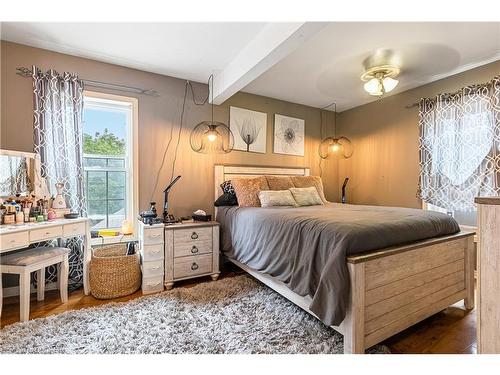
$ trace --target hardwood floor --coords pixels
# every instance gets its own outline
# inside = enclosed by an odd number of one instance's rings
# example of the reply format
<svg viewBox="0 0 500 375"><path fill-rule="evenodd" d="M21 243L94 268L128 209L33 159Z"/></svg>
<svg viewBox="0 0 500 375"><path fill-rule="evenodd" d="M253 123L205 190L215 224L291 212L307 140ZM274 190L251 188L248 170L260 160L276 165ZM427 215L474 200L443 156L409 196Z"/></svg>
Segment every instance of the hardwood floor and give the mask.
<svg viewBox="0 0 500 375"><path fill-rule="evenodd" d="M476 338L476 310L467 313L463 308L462 301L406 330L382 342L389 347L393 353L410 354L429 353L449 354L476 353L477 349ZM31 294L30 319L49 316L71 310L102 305L110 302L110 300L98 300L91 296L85 296L82 288L69 294L69 300L65 305L61 304L58 291L47 291L45 300L40 302L36 301L36 294ZM18 297L4 298L4 302L1 320L1 327L17 322L19 318L19 304ZM243 272L229 265L221 274L221 278L232 277ZM201 281L209 281L209 277L196 280L189 280L178 283L174 286L192 287ZM139 291L131 295L113 300L113 302L123 302L140 297L143 294Z"/></svg>

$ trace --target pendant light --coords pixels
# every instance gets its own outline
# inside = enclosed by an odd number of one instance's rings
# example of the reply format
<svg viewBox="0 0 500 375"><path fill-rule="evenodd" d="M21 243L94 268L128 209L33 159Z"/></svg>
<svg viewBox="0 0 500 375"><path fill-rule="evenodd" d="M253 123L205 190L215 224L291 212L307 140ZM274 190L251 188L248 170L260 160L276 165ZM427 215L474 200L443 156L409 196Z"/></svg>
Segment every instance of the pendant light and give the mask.
<svg viewBox="0 0 500 375"><path fill-rule="evenodd" d="M338 137L332 137L330 136L323 139L320 144L318 148L318 152L319 156L323 159L327 159L332 156L339 155L346 159L351 157L353 153L353 149L351 141L346 137L342 136ZM321 110L325 109L334 105L334 126L336 131L337 119L337 114L336 103L333 103L325 107L321 108Z"/></svg>
<svg viewBox="0 0 500 375"><path fill-rule="evenodd" d="M211 83L211 90L210 90L212 98L211 109L211 121L204 121L196 125L196 126L191 133L190 138L190 144L193 151L206 154L213 153L218 153L222 154L231 152L234 146L234 137L230 129L224 123L220 122L214 121L213 87L213 74L208 81Z"/></svg>
<svg viewBox="0 0 500 375"><path fill-rule="evenodd" d="M376 66L369 69L361 76L361 80L366 83L364 85L364 90L371 95L380 97L387 93L391 91L398 85L399 81L395 78L400 74L400 68L390 65L384 65L380 66Z"/></svg>

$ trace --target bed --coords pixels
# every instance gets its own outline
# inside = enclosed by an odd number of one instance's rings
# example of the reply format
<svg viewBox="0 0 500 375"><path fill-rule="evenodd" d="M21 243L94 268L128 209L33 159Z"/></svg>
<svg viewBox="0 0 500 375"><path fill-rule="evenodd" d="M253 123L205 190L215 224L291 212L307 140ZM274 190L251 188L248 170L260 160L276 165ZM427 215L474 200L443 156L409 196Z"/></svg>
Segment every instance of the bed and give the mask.
<svg viewBox="0 0 500 375"><path fill-rule="evenodd" d="M389 208L351 207L332 204L299 209L221 208L217 216L222 223L222 231L227 236L230 229L235 251L227 250L223 233L221 249L227 259L289 300L324 322L336 322L329 325L344 336L344 353L363 353L368 348L463 299L467 310L474 308L473 243L474 232L454 230L442 214L424 214L417 210ZM295 242L304 242L304 238L297 234L282 234L296 227L302 228L300 233L308 233L320 227L317 237L313 237L311 241L327 240L330 247L339 242L337 232L346 231L359 247L349 250L343 258L339 257L321 278L313 273L296 271L324 261L318 249L319 245L310 246L302 245L304 252L297 251ZM215 165L215 198L221 194L219 184L234 177L275 176L309 176L309 168L287 168ZM353 212L364 220L375 222L374 218L381 217L376 224L375 236L368 237L361 231L351 230L346 226L353 216ZM397 229L412 224L424 239L405 241ZM256 250L238 243L238 238L251 243L254 237ZM333 214L345 218L334 223L324 221ZM279 233L273 220L285 225ZM248 228L240 234L236 234L238 225ZM381 241L369 241L371 248L365 244L367 238ZM311 292L311 288L322 289L322 293ZM415 234L409 233L407 238L418 238ZM428 222L422 216L429 216L433 219ZM297 260L307 255L308 261ZM287 251L289 246L291 250L289 258ZM381 246L374 248L372 242ZM297 276L291 275L291 268ZM271 233L265 234L268 227ZM354 228L362 227L357 223Z"/></svg>

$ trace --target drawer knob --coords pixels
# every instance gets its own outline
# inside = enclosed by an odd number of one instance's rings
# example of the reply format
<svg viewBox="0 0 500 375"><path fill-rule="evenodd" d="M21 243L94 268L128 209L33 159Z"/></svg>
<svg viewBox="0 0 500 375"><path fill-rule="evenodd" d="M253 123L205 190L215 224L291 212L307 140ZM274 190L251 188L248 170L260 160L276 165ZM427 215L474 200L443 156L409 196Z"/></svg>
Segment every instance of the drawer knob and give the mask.
<svg viewBox="0 0 500 375"><path fill-rule="evenodd" d="M191 268L193 271L198 269L199 267L197 263L193 262L192 266L191 267Z"/></svg>
<svg viewBox="0 0 500 375"><path fill-rule="evenodd" d="M199 249L195 246L193 246L191 250L191 253L196 254L194 253L198 253Z"/></svg>
<svg viewBox="0 0 500 375"><path fill-rule="evenodd" d="M197 239L198 238L198 234L195 232L193 232L191 236L191 239Z"/></svg>

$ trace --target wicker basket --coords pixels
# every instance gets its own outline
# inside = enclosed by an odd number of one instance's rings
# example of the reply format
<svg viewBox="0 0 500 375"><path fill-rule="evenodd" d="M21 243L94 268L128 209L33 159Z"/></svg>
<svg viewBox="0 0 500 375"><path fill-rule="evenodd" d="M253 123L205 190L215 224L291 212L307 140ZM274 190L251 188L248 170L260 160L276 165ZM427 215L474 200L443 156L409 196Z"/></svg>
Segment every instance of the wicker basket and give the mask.
<svg viewBox="0 0 500 375"><path fill-rule="evenodd" d="M127 251L126 244L115 244L92 249L92 255L89 270L89 274L91 294L98 299L110 299L125 296L133 293L139 289L141 285L140 255L137 253L133 255L126 255Z"/></svg>

